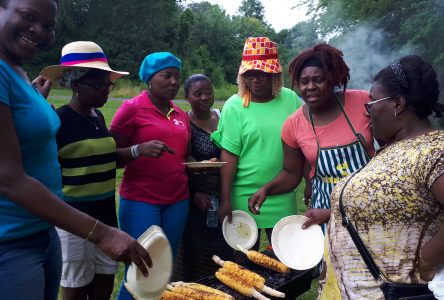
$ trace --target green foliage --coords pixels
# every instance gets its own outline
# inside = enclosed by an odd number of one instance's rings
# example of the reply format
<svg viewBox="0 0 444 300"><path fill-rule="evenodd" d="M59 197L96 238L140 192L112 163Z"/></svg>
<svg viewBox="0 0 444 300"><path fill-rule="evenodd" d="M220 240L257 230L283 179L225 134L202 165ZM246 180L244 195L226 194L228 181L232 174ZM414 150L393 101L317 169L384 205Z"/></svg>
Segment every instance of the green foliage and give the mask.
<svg viewBox="0 0 444 300"><path fill-rule="evenodd" d="M264 7L261 1L257 0L242 0L241 4L238 10L238 11L241 16L254 18L260 21L264 22Z"/></svg>

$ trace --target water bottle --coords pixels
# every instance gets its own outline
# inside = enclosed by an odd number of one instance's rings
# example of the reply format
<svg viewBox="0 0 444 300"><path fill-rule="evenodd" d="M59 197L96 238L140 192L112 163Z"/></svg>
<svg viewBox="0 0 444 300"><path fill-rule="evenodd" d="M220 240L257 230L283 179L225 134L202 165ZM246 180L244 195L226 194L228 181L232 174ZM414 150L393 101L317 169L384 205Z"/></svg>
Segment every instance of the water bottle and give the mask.
<svg viewBox="0 0 444 300"><path fill-rule="evenodd" d="M217 213L219 205L219 201L217 197L213 195L210 195L209 197L211 205L211 206L207 211L207 219L206 221L207 227L212 228L216 228L218 224L218 215Z"/></svg>

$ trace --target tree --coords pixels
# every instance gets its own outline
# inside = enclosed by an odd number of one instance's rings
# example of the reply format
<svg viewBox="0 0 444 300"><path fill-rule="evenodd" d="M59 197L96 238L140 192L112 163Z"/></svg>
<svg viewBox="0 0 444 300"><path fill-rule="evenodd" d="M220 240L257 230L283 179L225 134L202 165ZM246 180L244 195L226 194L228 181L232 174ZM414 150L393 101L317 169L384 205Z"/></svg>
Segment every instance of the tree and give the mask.
<svg viewBox="0 0 444 300"><path fill-rule="evenodd" d="M241 4L238 10L238 11L241 16L248 17L256 18L258 20L262 22L264 22L264 6L263 6L261 1L259 0L242 0Z"/></svg>

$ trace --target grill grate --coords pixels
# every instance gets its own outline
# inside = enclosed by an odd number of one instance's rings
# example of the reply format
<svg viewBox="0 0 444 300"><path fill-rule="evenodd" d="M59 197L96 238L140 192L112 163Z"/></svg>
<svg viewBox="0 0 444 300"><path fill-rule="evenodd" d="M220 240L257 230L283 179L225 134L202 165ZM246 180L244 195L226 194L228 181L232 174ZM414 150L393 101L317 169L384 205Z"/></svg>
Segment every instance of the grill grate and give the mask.
<svg viewBox="0 0 444 300"><path fill-rule="evenodd" d="M292 270L287 274L278 273L254 264L247 259L244 261L237 263L244 267L259 274L264 277L266 281L266 285L282 292L286 293L286 299L294 299L299 295L305 292L311 288L312 270L306 270L302 271ZM250 298L240 294L224 285L212 274L197 280L197 282L219 290L229 294L239 300L248 299ZM271 257L276 258L276 257L272 251L266 250L263 253ZM281 299L279 298L271 298L274 299Z"/></svg>

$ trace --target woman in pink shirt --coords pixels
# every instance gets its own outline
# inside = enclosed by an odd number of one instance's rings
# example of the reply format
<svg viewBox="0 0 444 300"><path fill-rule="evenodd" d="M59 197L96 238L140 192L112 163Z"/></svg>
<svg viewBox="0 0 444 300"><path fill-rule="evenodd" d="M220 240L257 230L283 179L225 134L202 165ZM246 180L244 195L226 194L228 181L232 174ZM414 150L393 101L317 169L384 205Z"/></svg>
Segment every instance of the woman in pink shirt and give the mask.
<svg viewBox="0 0 444 300"><path fill-rule="evenodd" d="M163 229L171 245L174 256L178 247L188 214L189 201L188 180L183 163L190 152L190 129L187 114L172 102L179 89L179 85L181 61L169 52L158 52L146 56L140 68L140 79L148 84L148 89L132 99L123 102L113 119L110 128L111 133L116 141L118 158L125 168L120 190L119 224L122 229L137 239L150 225L158 225ZM122 285L118 299L133 299Z"/></svg>
<svg viewBox="0 0 444 300"><path fill-rule="evenodd" d="M373 138L369 125L369 118L365 110L364 104L369 100L368 92L363 91L346 89L349 78L349 69L343 59L343 55L341 51L327 44L322 43L302 51L290 64L289 70L293 83L306 103L288 118L284 124L282 131L282 139L284 155L284 164L283 169L273 180L262 187L250 198L249 207L253 214L258 214L260 207L269 195L285 193L293 190L300 182L304 172L304 164L307 160L310 167L309 175L312 186L311 209L306 214L313 224L317 220L329 220L325 217L330 215L330 195L333 188L338 181L366 165L374 153Z"/></svg>

